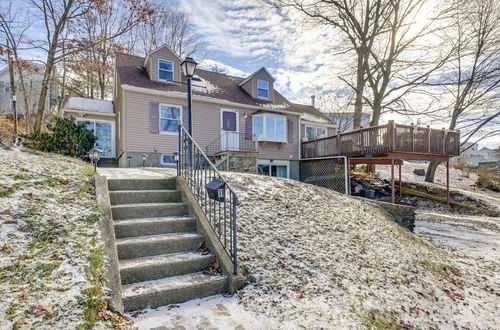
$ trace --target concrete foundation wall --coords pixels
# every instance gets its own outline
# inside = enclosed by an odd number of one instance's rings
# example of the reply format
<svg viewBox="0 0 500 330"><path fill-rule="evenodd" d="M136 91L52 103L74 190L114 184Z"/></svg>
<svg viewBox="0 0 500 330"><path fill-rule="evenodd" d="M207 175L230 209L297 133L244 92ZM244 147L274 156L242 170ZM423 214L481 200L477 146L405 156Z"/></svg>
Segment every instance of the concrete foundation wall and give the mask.
<svg viewBox="0 0 500 330"><path fill-rule="evenodd" d="M125 152L122 156L119 163L119 167L142 167L143 165L142 155L146 153L147 157L145 163L145 167L155 167L172 168L176 168L176 164L161 164L161 153L153 153L129 152ZM131 157L130 162L126 157Z"/></svg>

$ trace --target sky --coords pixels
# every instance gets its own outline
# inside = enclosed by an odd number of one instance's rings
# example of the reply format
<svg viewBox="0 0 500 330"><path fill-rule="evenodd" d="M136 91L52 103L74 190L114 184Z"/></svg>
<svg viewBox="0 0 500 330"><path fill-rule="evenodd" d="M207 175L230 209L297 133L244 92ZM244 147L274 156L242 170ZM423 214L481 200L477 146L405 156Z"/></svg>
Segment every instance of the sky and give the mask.
<svg viewBox="0 0 500 330"><path fill-rule="evenodd" d="M310 104L310 96L314 94L331 93L337 96L349 88L337 77L354 66L349 57L340 60L338 56L333 56L336 50L336 46L342 42L336 31L327 28L308 25L294 12L283 12L258 0L178 0L180 6L192 16L195 29L206 43L206 51L199 66L204 67L216 63L225 68L228 75L246 76L265 66L276 80L276 89L292 101ZM381 117L381 124L390 119L409 124L417 119L388 114ZM500 136L483 140L479 146L497 147L500 145ZM437 125L423 117L422 124Z"/></svg>

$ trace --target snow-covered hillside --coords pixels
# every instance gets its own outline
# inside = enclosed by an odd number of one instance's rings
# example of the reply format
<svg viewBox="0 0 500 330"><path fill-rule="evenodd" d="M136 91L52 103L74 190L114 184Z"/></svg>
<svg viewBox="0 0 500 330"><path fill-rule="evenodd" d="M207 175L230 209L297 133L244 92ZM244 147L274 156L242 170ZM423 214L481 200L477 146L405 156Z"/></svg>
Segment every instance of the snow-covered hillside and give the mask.
<svg viewBox="0 0 500 330"><path fill-rule="evenodd" d="M121 318L106 311L106 302L102 286L104 256L98 227L99 213L93 192L92 169L80 161L65 157L17 150L5 150L0 147L0 329L42 329L52 328L63 329L86 328L94 326L107 327L124 322ZM110 319L105 321L100 318Z"/></svg>
<svg viewBox="0 0 500 330"><path fill-rule="evenodd" d="M290 180L243 174L227 174L240 197L238 224L239 252L240 260L253 283L241 291L241 299L246 308L263 316L269 328L356 328L362 326L374 327L407 326L421 328L495 328L499 323L499 263L478 264L475 260L459 258L408 232L386 218L380 211L361 201L324 189Z"/></svg>

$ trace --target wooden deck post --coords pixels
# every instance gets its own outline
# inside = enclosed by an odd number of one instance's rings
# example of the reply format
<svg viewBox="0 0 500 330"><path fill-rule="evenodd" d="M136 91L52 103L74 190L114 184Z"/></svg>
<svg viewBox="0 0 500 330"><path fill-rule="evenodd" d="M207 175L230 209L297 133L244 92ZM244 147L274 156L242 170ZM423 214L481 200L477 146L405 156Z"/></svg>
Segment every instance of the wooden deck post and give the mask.
<svg viewBox="0 0 500 330"><path fill-rule="evenodd" d="M427 125L427 153L431 154L431 129L429 125Z"/></svg>
<svg viewBox="0 0 500 330"><path fill-rule="evenodd" d="M394 151L395 147L396 134L395 133L395 125L394 120L390 120L388 123L389 141L389 151Z"/></svg>
<svg viewBox="0 0 500 330"><path fill-rule="evenodd" d="M448 161L446 163L446 188L447 200L448 206L450 203L450 196L449 179L449 158Z"/></svg>
<svg viewBox="0 0 500 330"><path fill-rule="evenodd" d="M442 154L445 155L446 153L446 132L444 126L442 129Z"/></svg>
<svg viewBox="0 0 500 330"><path fill-rule="evenodd" d="M402 194L401 190L402 186L402 181L401 176L402 170L402 166L400 163L399 168L399 196L401 199Z"/></svg>
<svg viewBox="0 0 500 330"><path fill-rule="evenodd" d="M391 202L394 203L395 203L395 190L394 173L394 159L391 159Z"/></svg>

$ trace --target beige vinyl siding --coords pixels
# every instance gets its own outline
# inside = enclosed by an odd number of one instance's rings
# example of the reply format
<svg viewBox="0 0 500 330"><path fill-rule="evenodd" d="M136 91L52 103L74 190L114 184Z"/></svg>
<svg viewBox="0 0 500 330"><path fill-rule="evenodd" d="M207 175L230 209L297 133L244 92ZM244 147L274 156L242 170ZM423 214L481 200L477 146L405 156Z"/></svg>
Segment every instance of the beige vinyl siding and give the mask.
<svg viewBox="0 0 500 330"><path fill-rule="evenodd" d="M124 151L129 152L153 152L155 148L162 153L170 153L176 151L178 147L178 135L157 134L149 133L149 102L156 102L179 106L184 106L183 102L179 99L130 91L125 91L124 102L124 112L125 140ZM254 112L251 110L197 101L193 103L193 126L194 138L202 150L220 136L220 108L239 111L239 133L245 133L245 114L249 115ZM299 145L297 140L298 128L298 116L292 115L287 115L287 119L292 120L294 127L294 143L259 142L259 158L268 159L295 160L299 158Z"/></svg>
<svg viewBox="0 0 500 330"><path fill-rule="evenodd" d="M294 127L293 132L294 137L292 143L269 142L259 142L259 147L258 158L261 159L289 160L299 160L299 144L297 136L299 127L299 116L287 115L287 126L288 124L288 120L291 120Z"/></svg>
<svg viewBox="0 0 500 330"><path fill-rule="evenodd" d="M180 66L181 60L180 62L179 58L166 47L164 47L150 54L148 59L147 68L149 75L151 80L158 81L158 60L164 60L173 62L174 74L174 81L181 82Z"/></svg>

